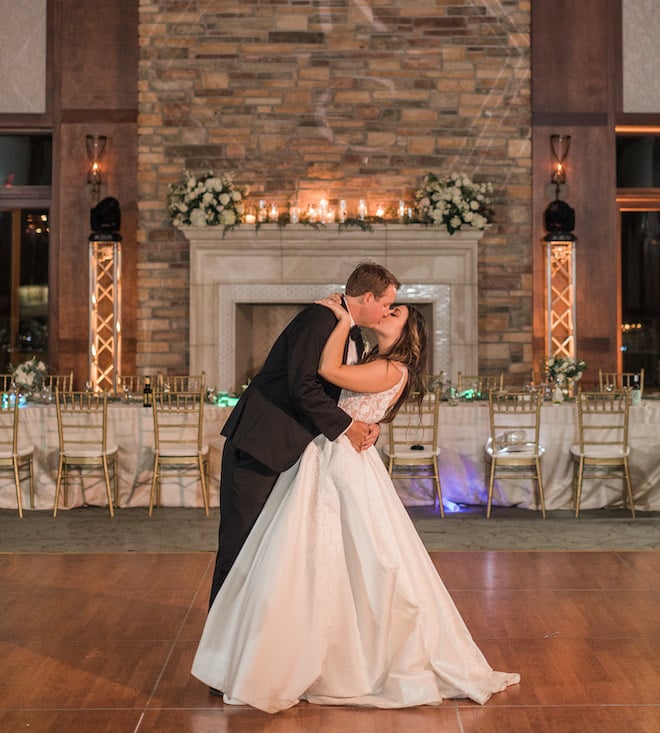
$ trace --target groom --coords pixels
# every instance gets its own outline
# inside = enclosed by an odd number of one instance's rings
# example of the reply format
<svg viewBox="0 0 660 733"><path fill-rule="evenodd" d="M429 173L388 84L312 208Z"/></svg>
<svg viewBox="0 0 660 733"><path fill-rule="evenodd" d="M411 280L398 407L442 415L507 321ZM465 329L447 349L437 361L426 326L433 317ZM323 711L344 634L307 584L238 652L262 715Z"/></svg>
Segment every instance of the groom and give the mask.
<svg viewBox="0 0 660 733"><path fill-rule="evenodd" d="M321 351L337 320L328 308L312 303L293 319L276 340L261 370L253 379L235 407L221 432L225 436L220 485L220 512L219 544L210 598L212 603L280 474L292 466L315 436L322 433L332 441L344 433L358 452L374 444L379 434L378 428L353 419L337 406L340 389L320 378L317 372ZM359 265L347 279L345 304L356 326L372 327L388 316L400 284L394 275L376 263L366 262ZM360 349L347 342L344 361L350 363L361 357Z"/></svg>

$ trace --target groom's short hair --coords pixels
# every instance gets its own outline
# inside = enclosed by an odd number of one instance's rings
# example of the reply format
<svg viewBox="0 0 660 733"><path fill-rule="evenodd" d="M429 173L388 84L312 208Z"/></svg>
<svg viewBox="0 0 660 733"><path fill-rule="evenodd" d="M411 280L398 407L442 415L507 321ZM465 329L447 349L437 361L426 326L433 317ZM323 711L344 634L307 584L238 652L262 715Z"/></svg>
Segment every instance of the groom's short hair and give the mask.
<svg viewBox="0 0 660 733"><path fill-rule="evenodd" d="M390 285L394 285L397 290L401 287L401 283L388 269L376 263L367 261L359 264L351 274L346 283L346 294L354 298L369 292L373 294L377 299L381 297Z"/></svg>

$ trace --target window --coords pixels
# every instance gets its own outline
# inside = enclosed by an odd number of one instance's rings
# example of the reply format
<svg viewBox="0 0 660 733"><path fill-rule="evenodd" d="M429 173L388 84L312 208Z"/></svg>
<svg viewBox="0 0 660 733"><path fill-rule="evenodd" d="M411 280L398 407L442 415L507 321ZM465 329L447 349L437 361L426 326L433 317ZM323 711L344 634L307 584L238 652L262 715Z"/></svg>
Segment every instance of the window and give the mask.
<svg viewBox="0 0 660 733"><path fill-rule="evenodd" d="M617 134L617 200L620 212L621 280L622 305L621 314L622 344L622 366L624 371L645 370L645 385L657 388L660 384L660 273L660 135L654 134L657 130L649 130L649 134L641 134L638 129L634 134Z"/></svg>
<svg viewBox="0 0 660 733"><path fill-rule="evenodd" d="M38 133L34 134L0 134L0 259L2 263L0 270L0 372L7 372L11 363L13 367L34 355L47 362L48 320L49 216L51 173L51 134Z"/></svg>

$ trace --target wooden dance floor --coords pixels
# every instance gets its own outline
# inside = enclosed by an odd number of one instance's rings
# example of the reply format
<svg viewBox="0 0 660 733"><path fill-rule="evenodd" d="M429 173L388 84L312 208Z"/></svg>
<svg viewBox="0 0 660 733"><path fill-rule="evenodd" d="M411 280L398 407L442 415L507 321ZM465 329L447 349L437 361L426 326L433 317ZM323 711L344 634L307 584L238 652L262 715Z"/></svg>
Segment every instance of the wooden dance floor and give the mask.
<svg viewBox="0 0 660 733"><path fill-rule="evenodd" d="M111 733L150 732L313 733L409 733L413 732L472 733L657 733L660 729L660 552L499 552L433 552L432 558L479 645L494 668L521 672L521 684L495 696L484 707L465 700L446 701L442 706L397 710L321 707L303 703L274 717L245 707L226 706L190 674L190 666L204 620L213 559L212 553L0 554L0 731Z"/></svg>

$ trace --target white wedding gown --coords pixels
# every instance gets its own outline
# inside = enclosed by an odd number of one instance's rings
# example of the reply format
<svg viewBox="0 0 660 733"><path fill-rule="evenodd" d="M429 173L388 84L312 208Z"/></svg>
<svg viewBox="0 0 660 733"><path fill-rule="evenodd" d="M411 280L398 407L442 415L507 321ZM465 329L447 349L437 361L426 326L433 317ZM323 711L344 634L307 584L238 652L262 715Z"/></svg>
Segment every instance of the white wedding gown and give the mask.
<svg viewBox="0 0 660 733"><path fill-rule="evenodd" d="M281 475L209 613L191 672L207 685L223 691L225 703L246 704L271 713L286 709L302 700L325 705L358 705L393 708L440 703L444 698L467 697L479 703L520 680L518 674L493 671L476 645L430 559L395 490L375 446L358 454L344 436L333 442L318 435L293 467ZM339 405L356 419L372 422L380 420L400 385L384 393L358 394L343 392Z"/></svg>

